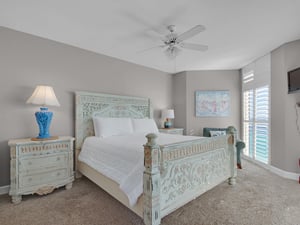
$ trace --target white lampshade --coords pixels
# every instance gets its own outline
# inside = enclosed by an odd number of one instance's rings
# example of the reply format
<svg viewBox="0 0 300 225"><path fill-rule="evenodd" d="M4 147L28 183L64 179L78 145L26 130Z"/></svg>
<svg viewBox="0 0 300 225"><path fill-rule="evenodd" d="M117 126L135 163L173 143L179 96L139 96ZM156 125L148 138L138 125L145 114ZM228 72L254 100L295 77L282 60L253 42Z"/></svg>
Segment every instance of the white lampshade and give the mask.
<svg viewBox="0 0 300 225"><path fill-rule="evenodd" d="M169 119L174 119L175 118L174 111L173 109L166 109L168 110L163 110L162 113L162 118L164 119L168 118Z"/></svg>
<svg viewBox="0 0 300 225"><path fill-rule="evenodd" d="M40 85L36 87L33 93L26 103L29 103L44 106L48 105L49 106L60 106L60 105L55 95L53 88L50 86L44 86Z"/></svg>

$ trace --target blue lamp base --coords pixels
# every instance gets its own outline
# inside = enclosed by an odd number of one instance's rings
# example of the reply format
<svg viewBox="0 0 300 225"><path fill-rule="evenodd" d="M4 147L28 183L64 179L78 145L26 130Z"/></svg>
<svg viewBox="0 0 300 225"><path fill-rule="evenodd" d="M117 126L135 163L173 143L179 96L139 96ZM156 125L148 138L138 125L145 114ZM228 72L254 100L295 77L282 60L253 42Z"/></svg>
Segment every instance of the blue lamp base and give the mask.
<svg viewBox="0 0 300 225"><path fill-rule="evenodd" d="M52 120L53 112L48 111L48 108L46 107L41 107L39 111L35 113L36 120L38 124L39 128L39 134L37 138L38 139L46 139L50 138L50 134L49 131L50 125Z"/></svg>
<svg viewBox="0 0 300 225"><path fill-rule="evenodd" d="M164 124L164 128L171 128L172 124L170 120L168 118Z"/></svg>

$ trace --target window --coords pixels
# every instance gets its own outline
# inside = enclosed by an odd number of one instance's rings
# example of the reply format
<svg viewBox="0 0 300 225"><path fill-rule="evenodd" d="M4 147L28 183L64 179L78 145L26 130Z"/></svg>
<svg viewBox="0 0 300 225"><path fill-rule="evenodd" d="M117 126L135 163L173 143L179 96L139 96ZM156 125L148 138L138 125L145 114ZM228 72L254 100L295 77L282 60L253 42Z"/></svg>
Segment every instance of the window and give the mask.
<svg viewBox="0 0 300 225"><path fill-rule="evenodd" d="M269 163L269 87L265 86L254 89L248 90L243 92L244 112L244 119L243 123L244 133L244 140L246 144L245 155L264 163Z"/></svg>
<svg viewBox="0 0 300 225"><path fill-rule="evenodd" d="M271 63L270 54L269 54L262 57L248 65L242 68L242 85L243 115L243 139L246 145L244 152L244 154L255 160L265 163L269 163L270 157L269 142L270 122L269 93L269 88L271 72Z"/></svg>

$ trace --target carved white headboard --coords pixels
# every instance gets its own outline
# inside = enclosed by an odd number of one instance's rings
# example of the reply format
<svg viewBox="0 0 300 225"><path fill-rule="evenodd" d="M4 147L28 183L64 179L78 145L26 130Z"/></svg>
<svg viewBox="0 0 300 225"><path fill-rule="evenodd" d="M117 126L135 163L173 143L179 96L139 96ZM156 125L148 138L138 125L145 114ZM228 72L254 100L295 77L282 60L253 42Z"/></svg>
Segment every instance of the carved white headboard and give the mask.
<svg viewBox="0 0 300 225"><path fill-rule="evenodd" d="M113 95L100 93L84 92L75 92L76 104L76 119L75 124L76 148L77 150L81 149L82 142L86 137L94 135L94 129L93 125L92 116L94 112L103 117L112 117L141 118L152 118L152 112L149 98L134 97L128 96Z"/></svg>

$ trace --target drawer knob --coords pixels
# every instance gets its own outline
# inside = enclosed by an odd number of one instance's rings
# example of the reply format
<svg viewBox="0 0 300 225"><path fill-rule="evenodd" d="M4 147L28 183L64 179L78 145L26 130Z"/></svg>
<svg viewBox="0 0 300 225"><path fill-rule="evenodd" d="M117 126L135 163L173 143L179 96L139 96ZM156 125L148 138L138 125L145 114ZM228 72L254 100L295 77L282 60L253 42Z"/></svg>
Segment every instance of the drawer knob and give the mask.
<svg viewBox="0 0 300 225"><path fill-rule="evenodd" d="M60 176L62 174L59 172L58 171L57 176Z"/></svg>
<svg viewBox="0 0 300 225"><path fill-rule="evenodd" d="M61 160L60 159L60 157L57 157L57 161Z"/></svg>

